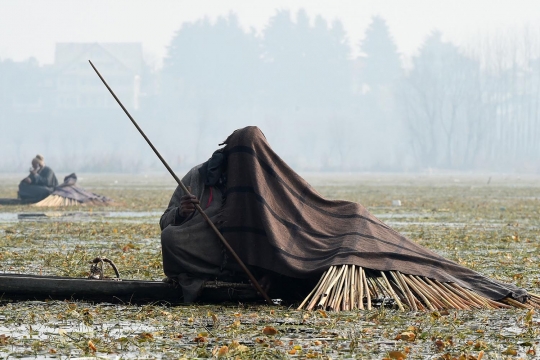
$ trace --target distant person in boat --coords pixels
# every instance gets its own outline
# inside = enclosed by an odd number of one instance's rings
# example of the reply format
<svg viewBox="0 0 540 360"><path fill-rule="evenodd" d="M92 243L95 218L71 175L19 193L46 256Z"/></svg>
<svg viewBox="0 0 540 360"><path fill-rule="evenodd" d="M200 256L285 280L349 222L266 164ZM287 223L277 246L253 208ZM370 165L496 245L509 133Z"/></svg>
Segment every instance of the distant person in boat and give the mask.
<svg viewBox="0 0 540 360"><path fill-rule="evenodd" d="M58 182L54 172L51 168L45 165L44 158L43 156L38 154L31 162L30 174L20 182L18 194L19 199L33 202L37 202L42 200L51 194L58 185Z"/></svg>

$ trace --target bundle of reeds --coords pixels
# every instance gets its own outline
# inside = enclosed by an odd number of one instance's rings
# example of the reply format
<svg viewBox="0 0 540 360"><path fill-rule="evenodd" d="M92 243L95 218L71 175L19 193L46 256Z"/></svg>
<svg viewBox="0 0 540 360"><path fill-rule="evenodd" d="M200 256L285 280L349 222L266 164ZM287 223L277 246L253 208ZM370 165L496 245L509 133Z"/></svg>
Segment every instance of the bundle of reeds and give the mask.
<svg viewBox="0 0 540 360"><path fill-rule="evenodd" d="M96 198L92 199L88 199L83 202L70 198L59 195L51 194L46 198L37 203L33 204L33 206L42 207L53 207L76 206L108 206L116 204L110 199L103 197Z"/></svg>
<svg viewBox="0 0 540 360"><path fill-rule="evenodd" d="M52 207L71 206L82 205L79 201L69 198L57 195L49 195L49 196L37 203L33 204L33 206L44 207Z"/></svg>
<svg viewBox="0 0 540 360"><path fill-rule="evenodd" d="M529 292L530 298L525 304L509 298L499 301L495 301L480 295L455 283L444 283L426 277L404 274L397 271L379 271L368 269L353 265L341 265L339 266L332 266L323 274L315 287L298 308L310 310L317 308L335 311L345 311L359 309L372 309L372 302L385 304L393 303L402 311L408 310L412 311L427 310L435 311L449 309L494 309L515 307L520 308L540 308L540 296Z"/></svg>

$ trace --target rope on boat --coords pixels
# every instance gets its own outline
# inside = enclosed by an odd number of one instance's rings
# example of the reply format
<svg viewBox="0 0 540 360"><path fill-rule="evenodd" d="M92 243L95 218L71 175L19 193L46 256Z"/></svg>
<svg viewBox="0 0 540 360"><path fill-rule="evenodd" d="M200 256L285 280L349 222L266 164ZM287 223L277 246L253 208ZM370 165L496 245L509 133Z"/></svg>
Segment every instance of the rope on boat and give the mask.
<svg viewBox="0 0 540 360"><path fill-rule="evenodd" d="M90 275L87 277L90 279L103 280L104 278L103 264L108 263L112 267L114 271L116 276L116 280L121 280L119 272L117 267L112 260L105 257L95 257L90 263L92 264L90 268Z"/></svg>

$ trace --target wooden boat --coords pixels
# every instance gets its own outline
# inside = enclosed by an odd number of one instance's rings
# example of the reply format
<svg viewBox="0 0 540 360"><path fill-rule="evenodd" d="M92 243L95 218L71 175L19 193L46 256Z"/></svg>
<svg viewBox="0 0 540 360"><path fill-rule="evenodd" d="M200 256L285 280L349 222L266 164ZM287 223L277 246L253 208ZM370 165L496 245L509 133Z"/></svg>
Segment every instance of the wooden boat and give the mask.
<svg viewBox="0 0 540 360"><path fill-rule="evenodd" d="M150 303L160 303L181 304L183 299L181 288L172 284L158 281L103 279L99 280L95 279L32 275L26 274L0 274L0 300L38 300L42 301L50 299L61 300L80 300L96 302L125 303L135 304ZM255 301L261 299L250 284L210 281L205 284L199 301L204 302L249 301Z"/></svg>
<svg viewBox="0 0 540 360"><path fill-rule="evenodd" d="M31 204L32 202L27 200L23 200L16 198L0 198L0 205L24 205Z"/></svg>

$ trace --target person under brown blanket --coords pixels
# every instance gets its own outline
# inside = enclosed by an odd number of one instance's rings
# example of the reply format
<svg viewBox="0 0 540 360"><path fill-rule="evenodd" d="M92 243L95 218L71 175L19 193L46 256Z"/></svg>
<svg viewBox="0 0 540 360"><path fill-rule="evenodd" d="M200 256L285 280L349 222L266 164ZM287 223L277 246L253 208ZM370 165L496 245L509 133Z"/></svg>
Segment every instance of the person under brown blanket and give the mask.
<svg viewBox="0 0 540 360"><path fill-rule="evenodd" d="M243 279L241 268L236 263L228 261L224 248L219 239L200 214L195 211L195 204L200 204L203 209L210 219L215 222L222 205L222 197L225 181L223 169L224 159L222 152L217 151L210 160L191 169L181 181L195 195L187 196L179 185L171 198L169 206L160 219L162 251L164 272L169 278L179 283L182 288L185 302L189 303L196 299L205 281L210 279L235 280Z"/></svg>
<svg viewBox="0 0 540 360"><path fill-rule="evenodd" d="M447 259L409 240L379 220L358 203L324 199L302 178L289 167L271 148L263 134L257 127L246 127L231 134L224 143L225 147L217 151L212 158L219 157L220 161L210 161L190 171L184 179L186 185L191 186L196 198L189 199L177 188L161 221L164 272L170 277L197 279L194 289L200 288L205 279L221 275L225 271L237 270L227 257L218 239L199 214L194 214L192 203L200 200L202 207L246 265L272 273L280 274L288 279L316 279L331 266L349 264L382 271L394 271L431 278L443 282L452 282L475 291L488 298L498 300L508 297L524 302L528 296L526 290L496 281ZM221 186L212 186L208 174L215 168L221 169L217 182Z"/></svg>
<svg viewBox="0 0 540 360"><path fill-rule="evenodd" d="M58 184L58 181L53 170L49 167L45 165L44 158L40 155L35 155L37 156L31 160L32 167L29 176L22 180L19 185L18 198L22 200L33 202L41 201L52 193Z"/></svg>

